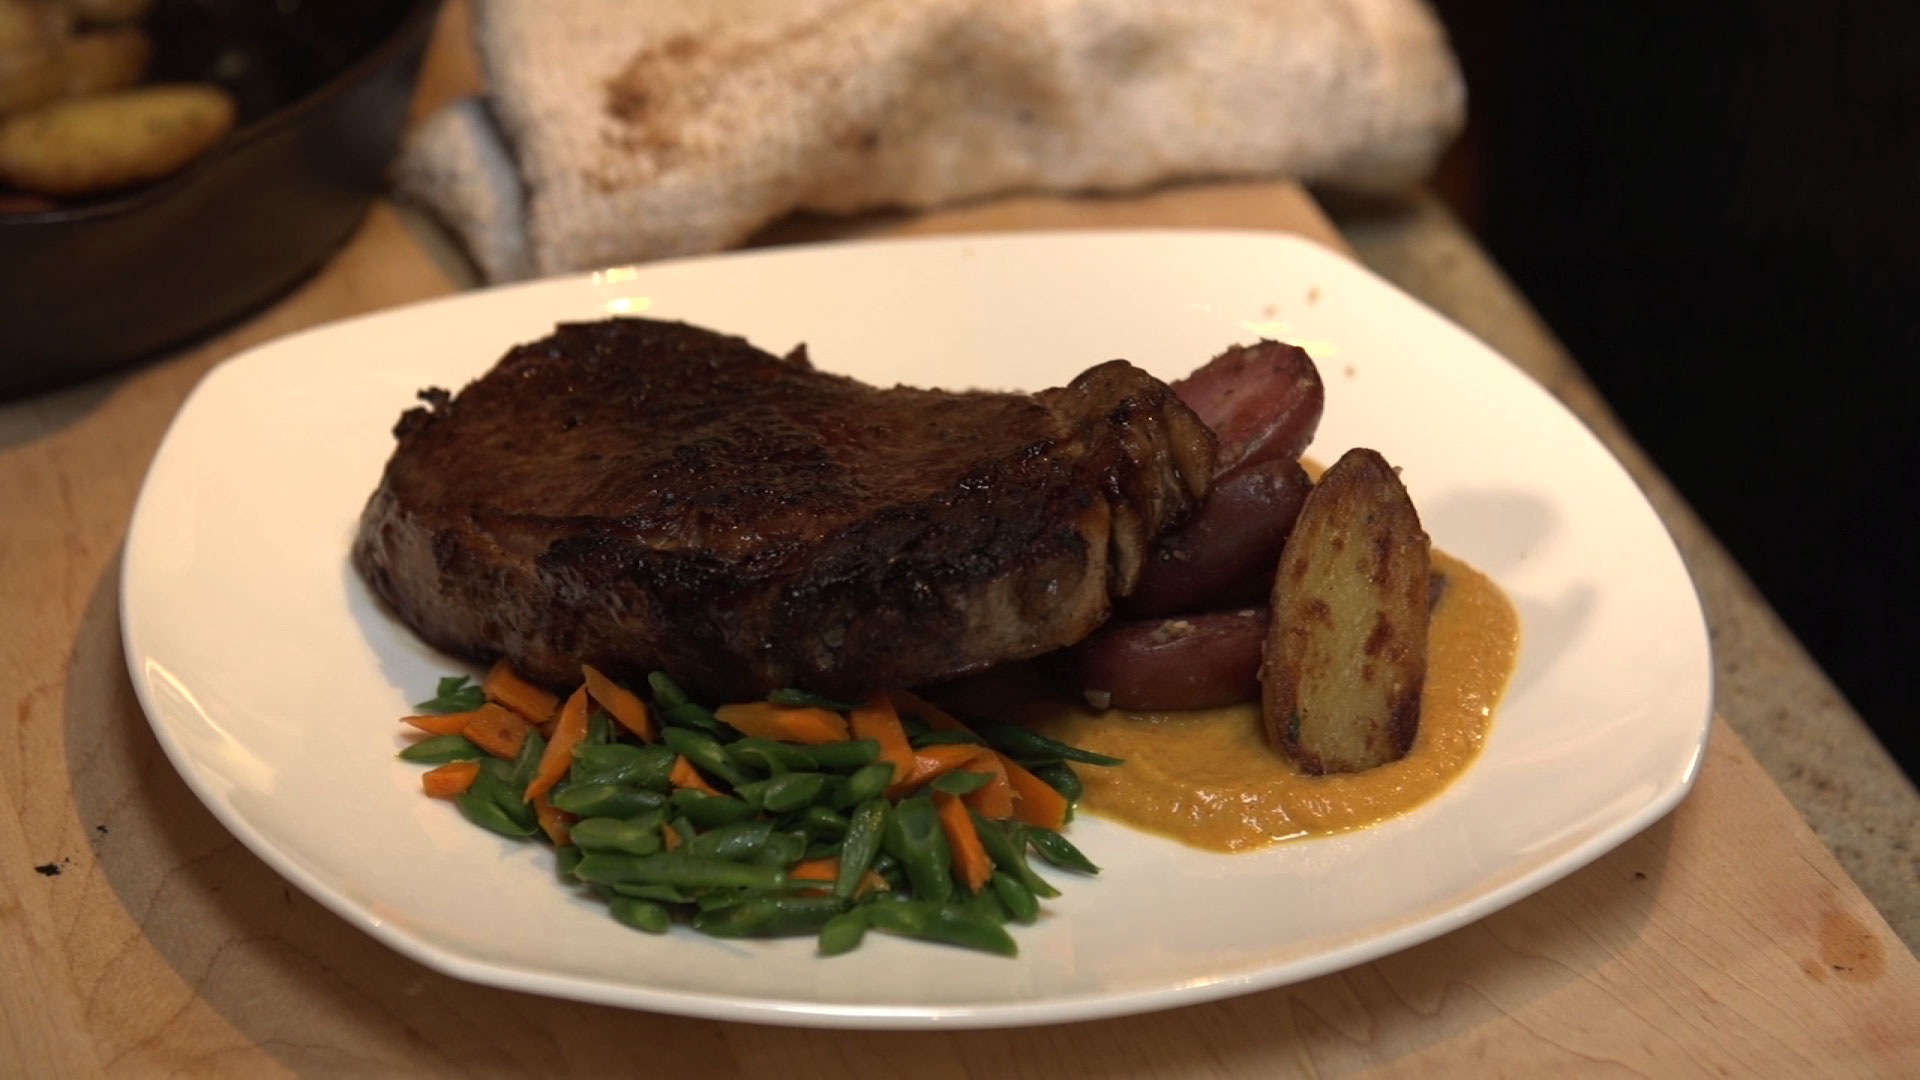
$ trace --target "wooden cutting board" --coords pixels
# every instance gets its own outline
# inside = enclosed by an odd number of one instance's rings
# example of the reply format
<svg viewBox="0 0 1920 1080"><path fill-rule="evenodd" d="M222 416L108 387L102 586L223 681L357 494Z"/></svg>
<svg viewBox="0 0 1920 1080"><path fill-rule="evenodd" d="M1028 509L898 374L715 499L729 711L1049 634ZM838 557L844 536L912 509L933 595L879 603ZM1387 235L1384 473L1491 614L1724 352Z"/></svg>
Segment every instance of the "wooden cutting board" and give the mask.
<svg viewBox="0 0 1920 1080"><path fill-rule="evenodd" d="M12 722L0 744L0 1074L25 1076L472 1073L523 1075L1054 1077L1069 1075L1266 1078L1288 1072L1533 1075L1566 1070L1783 1076L1920 1074L1920 967L1804 825L1732 731L1717 723L1695 792L1678 810L1611 854L1515 906L1432 942L1335 975L1227 1001L1132 1018L1003 1032L836 1033L679 1019L482 988L435 973L387 949L292 888L216 823L164 758L135 700L117 637L118 554L143 472L177 406L208 367L244 348L305 326L451 291L455 281L391 207L378 206L340 256L291 297L212 341L136 372L0 406L0 633L0 700ZM1008 199L930 216L790 223L767 241L883 233L1120 226L1232 226L1296 232L1340 249L1340 237L1297 185L1203 185L1129 199Z"/></svg>
<svg viewBox="0 0 1920 1080"><path fill-rule="evenodd" d="M1163 1076L1270 1076L1282 1069L1513 1072L1612 1065L1655 1075L1678 1069L1768 1075L1920 1073L1920 969L1728 728L1717 724L1696 792L1675 813L1600 861L1513 907L1431 943L1339 974L1234 1000L1130 1019L1014 1031L858 1035L686 1020L562 1002L463 984L398 956L295 891L219 826L165 761L135 701L118 643L116 558L143 471L177 405L208 366L248 345L303 326L450 291L451 281L392 210L380 206L330 267L289 299L212 343L126 376L0 407L0 611L0 699L11 703L12 731L0 749L0 1059L38 1075L115 1071L256 1074L382 1071L613 1072L643 1062L690 1076L816 1075L1051 1076L1081 1072ZM1130 225L1228 225L1291 231L1339 247L1339 237L1299 187L1282 183L1187 188L1133 199L1012 199L927 217L833 225L854 233Z"/></svg>

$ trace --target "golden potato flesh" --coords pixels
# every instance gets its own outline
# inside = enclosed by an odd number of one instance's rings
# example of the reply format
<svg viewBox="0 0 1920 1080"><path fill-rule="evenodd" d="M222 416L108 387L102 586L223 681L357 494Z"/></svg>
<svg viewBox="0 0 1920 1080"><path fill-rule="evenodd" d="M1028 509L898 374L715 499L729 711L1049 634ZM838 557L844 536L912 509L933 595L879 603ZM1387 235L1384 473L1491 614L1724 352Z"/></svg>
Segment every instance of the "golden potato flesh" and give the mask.
<svg viewBox="0 0 1920 1080"><path fill-rule="evenodd" d="M1395 470L1375 450L1353 449L1328 470L1308 496L1281 555L1271 597L1272 614L1261 672L1263 717L1268 742L1310 774L1357 772L1404 757L1416 734L1426 667L1431 554L1429 539Z"/></svg>

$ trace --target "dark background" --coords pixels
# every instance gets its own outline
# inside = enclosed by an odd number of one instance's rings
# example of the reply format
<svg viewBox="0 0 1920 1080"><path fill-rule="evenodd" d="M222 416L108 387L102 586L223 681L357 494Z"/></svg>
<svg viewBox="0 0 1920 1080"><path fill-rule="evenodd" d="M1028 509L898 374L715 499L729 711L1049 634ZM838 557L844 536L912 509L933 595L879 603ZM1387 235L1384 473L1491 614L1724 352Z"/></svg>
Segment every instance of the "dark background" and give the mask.
<svg viewBox="0 0 1920 1080"><path fill-rule="evenodd" d="M1511 0L1434 0L1468 76L1470 128L1435 176L1435 186L1561 337L1627 424L1913 778L1920 775L1914 702L1919 686L1911 615L1920 599L1913 511L1920 498L1920 312L1920 2L1570 3Z"/></svg>

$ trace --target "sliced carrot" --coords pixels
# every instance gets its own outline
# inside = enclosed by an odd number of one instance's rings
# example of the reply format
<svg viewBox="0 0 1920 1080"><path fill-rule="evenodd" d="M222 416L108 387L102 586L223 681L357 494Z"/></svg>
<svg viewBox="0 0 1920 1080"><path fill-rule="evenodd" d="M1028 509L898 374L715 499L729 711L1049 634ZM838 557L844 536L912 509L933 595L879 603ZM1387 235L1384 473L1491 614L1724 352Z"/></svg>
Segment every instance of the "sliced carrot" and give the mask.
<svg viewBox="0 0 1920 1080"><path fill-rule="evenodd" d="M997 821L1014 815L1014 792L1006 769L999 754L989 749L981 748L969 762L961 767L966 770L987 773L991 778L987 784L962 796L963 802L986 818Z"/></svg>
<svg viewBox="0 0 1920 1080"><path fill-rule="evenodd" d="M562 708L535 771L526 788L525 800L529 801L548 792L571 768L575 748L585 739L588 728L588 688L582 685L571 694Z"/></svg>
<svg viewBox="0 0 1920 1080"><path fill-rule="evenodd" d="M1059 792L1025 768L1003 754L997 754L1013 791L1014 800L1012 816L1021 822L1058 830L1065 825L1068 802Z"/></svg>
<svg viewBox="0 0 1920 1080"><path fill-rule="evenodd" d="M670 772L669 779L672 786L693 788L714 795L722 794L705 779L684 755L677 755Z"/></svg>
<svg viewBox="0 0 1920 1080"><path fill-rule="evenodd" d="M549 719L560 702L557 696L525 680L503 657L493 665L483 680L482 689L488 699L511 709L533 724L541 724Z"/></svg>
<svg viewBox="0 0 1920 1080"><path fill-rule="evenodd" d="M585 686L592 699L608 712L619 724L646 742L653 742L656 736L648 707L636 694L616 683L591 666L582 664Z"/></svg>
<svg viewBox="0 0 1920 1080"><path fill-rule="evenodd" d="M819 881L829 885L838 879L839 856L827 856L822 858L803 860L788 868L787 873L789 880L808 881ZM856 889L856 896L863 896L875 889L890 889L886 879L870 869L863 873ZM825 895L830 889L808 889L803 892L808 895Z"/></svg>
<svg viewBox="0 0 1920 1080"><path fill-rule="evenodd" d="M480 764L475 761L456 761L437 766L422 774L422 784L427 795L438 798L452 798L467 791L477 776Z"/></svg>
<svg viewBox="0 0 1920 1080"><path fill-rule="evenodd" d="M785 706L765 701L725 704L715 710L715 718L748 736L809 744L843 741L849 738L847 720L832 710L808 706Z"/></svg>
<svg viewBox="0 0 1920 1080"><path fill-rule="evenodd" d="M537 823L556 846L566 846L570 841L570 825L577 820L577 816L553 806L546 794L542 792L531 799L535 811Z"/></svg>
<svg viewBox="0 0 1920 1080"><path fill-rule="evenodd" d="M933 801L950 850L951 863L955 876L976 894L988 883L993 871L993 864L977 832L967 807L960 797L943 791L934 790Z"/></svg>
<svg viewBox="0 0 1920 1080"><path fill-rule="evenodd" d="M886 694L877 694L849 714L849 731L852 739L869 738L880 744L879 760L893 763L895 781L911 775L915 766L915 754L891 700Z"/></svg>
<svg viewBox="0 0 1920 1080"><path fill-rule="evenodd" d="M936 730L972 732L963 722L937 705L907 690L891 690L888 694L898 713L912 713L928 726Z"/></svg>
<svg viewBox="0 0 1920 1080"><path fill-rule="evenodd" d="M668 852L676 851L682 844L682 838L679 833L671 824L664 823L660 826L662 837L663 849Z"/></svg>
<svg viewBox="0 0 1920 1080"><path fill-rule="evenodd" d="M817 880L832 882L837 879L839 864L839 856L827 856L818 858L800 860L787 869L787 877L791 880Z"/></svg>
<svg viewBox="0 0 1920 1080"><path fill-rule="evenodd" d="M905 779L897 780L885 791L889 798L898 798L916 789L940 775L958 768L978 755L981 748L973 744L935 744L915 750L915 766Z"/></svg>
<svg viewBox="0 0 1920 1080"><path fill-rule="evenodd" d="M510 760L517 756L531 728L530 724L516 712L501 705L490 702L471 714L461 733L492 755Z"/></svg>
<svg viewBox="0 0 1920 1080"><path fill-rule="evenodd" d="M471 712L458 712L438 714L412 715L401 718L403 722L434 735L460 734L471 716Z"/></svg>

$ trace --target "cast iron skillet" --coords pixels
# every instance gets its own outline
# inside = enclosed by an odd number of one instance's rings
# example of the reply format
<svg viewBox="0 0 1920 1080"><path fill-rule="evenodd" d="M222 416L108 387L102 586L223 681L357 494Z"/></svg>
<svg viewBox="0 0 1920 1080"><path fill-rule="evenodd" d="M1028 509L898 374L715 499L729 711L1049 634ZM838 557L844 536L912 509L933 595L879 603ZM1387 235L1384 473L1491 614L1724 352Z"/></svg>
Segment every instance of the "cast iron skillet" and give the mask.
<svg viewBox="0 0 1920 1080"><path fill-rule="evenodd" d="M0 215L0 398L75 381L142 359L217 328L281 295L314 271L350 235L380 187L402 129L438 0L160 0L147 23L156 45L151 81L205 79L226 85L240 106L235 130L208 154L157 184L44 212Z"/></svg>

